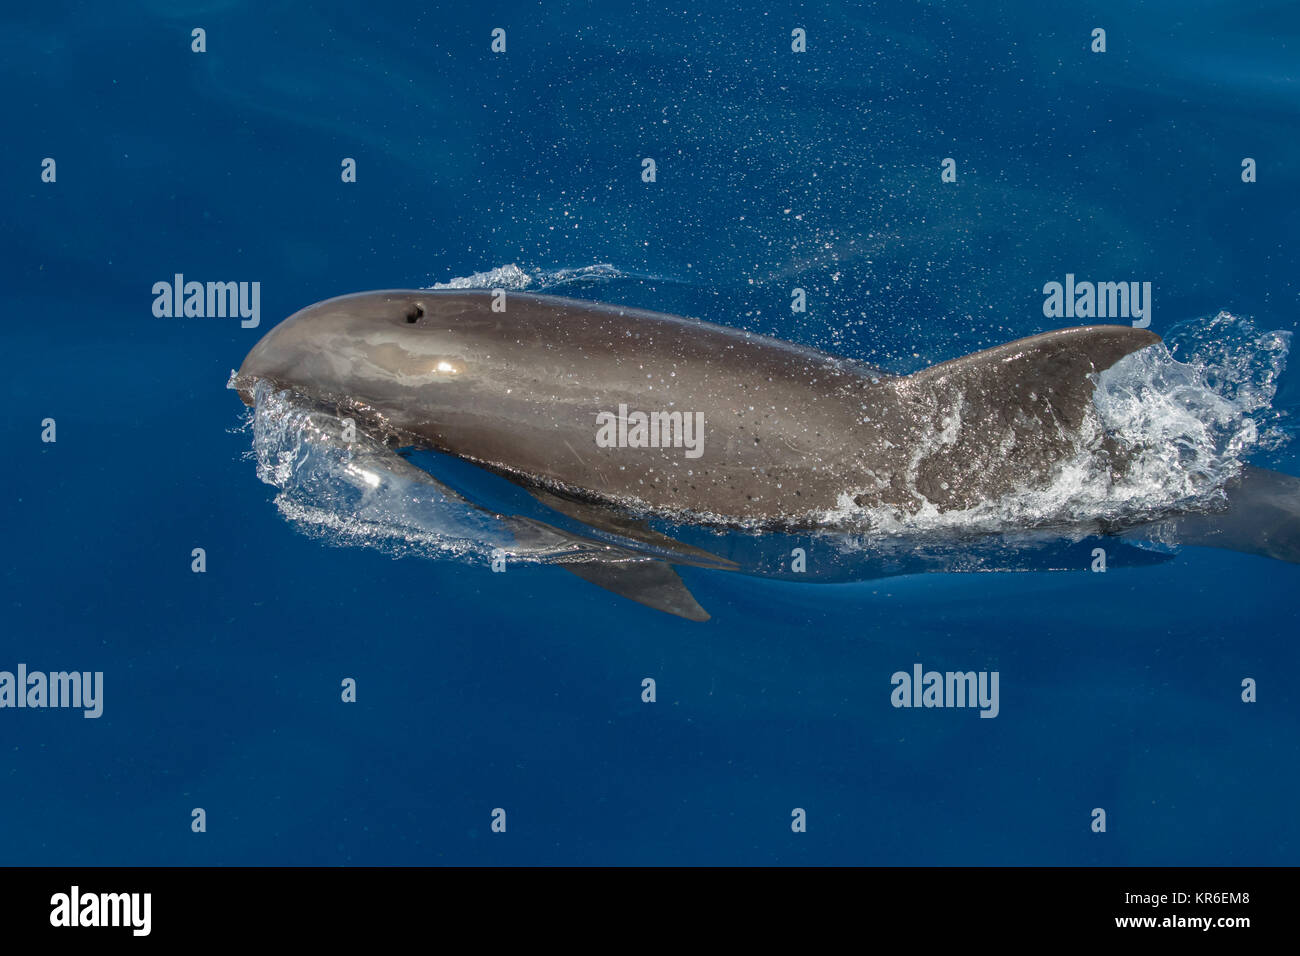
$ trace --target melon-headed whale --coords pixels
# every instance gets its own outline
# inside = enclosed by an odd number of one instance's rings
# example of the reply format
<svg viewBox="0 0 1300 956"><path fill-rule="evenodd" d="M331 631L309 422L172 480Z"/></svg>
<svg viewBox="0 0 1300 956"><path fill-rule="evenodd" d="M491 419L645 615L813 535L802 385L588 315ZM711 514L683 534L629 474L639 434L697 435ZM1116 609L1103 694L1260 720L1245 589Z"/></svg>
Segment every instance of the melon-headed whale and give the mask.
<svg viewBox="0 0 1300 956"><path fill-rule="evenodd" d="M1127 467L1126 451L1104 435L1087 435L1095 376L1125 356L1161 340L1147 330L1111 324L1050 331L899 376L817 350L708 322L633 308L521 292L396 290L343 295L302 309L268 332L247 356L232 382L248 405L258 382L297 393L393 446L421 446L459 457L523 484L545 504L599 529L651 547L651 555L617 548L609 562L585 560L567 566L586 579L654 607L698 620L706 617L669 564L735 568L734 563L648 531L637 514L668 514L703 523L788 530L821 526L845 510L890 507L905 512L966 510L1009 493L1044 487L1082 444L1116 475ZM1201 542L1297 560L1296 479L1247 469L1233 502L1267 498L1246 523L1200 516L1183 520L1183 531Z"/></svg>

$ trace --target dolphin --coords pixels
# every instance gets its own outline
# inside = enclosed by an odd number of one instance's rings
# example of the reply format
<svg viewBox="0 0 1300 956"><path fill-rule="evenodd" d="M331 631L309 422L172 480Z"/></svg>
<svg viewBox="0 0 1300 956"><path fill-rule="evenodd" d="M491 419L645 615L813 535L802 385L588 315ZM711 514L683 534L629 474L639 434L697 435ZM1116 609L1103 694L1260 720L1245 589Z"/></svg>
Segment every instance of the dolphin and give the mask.
<svg viewBox="0 0 1300 956"><path fill-rule="evenodd" d="M1063 462L1085 447L1118 476L1126 465L1126 452L1107 436L1090 434L1094 377L1126 355L1161 341L1149 330L1113 324L1046 332L900 376L821 351L705 321L633 308L544 295L482 290L387 290L340 296L306 307L270 330L247 355L231 383L249 406L259 383L297 393L330 415L351 418L384 447L426 448L461 458L525 486L540 502L601 534L584 538L516 515L511 519L582 557L565 567L588 580L661 610L700 621L707 617L669 565L737 568L736 563L652 532L639 516L657 514L695 523L784 531L821 527L853 508L964 510L1017 490L1045 488ZM1231 524L1206 516L1184 519L1196 541L1292 559L1300 537L1295 505L1300 482L1282 474L1259 480L1249 468L1238 497L1268 499L1274 517Z"/></svg>

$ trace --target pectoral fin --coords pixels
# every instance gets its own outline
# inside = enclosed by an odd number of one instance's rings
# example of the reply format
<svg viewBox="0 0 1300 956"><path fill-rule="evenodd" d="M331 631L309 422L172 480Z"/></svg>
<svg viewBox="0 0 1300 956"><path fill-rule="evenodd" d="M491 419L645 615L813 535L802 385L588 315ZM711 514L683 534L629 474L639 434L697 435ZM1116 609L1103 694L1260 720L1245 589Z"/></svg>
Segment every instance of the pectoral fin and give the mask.
<svg viewBox="0 0 1300 956"><path fill-rule="evenodd" d="M645 521L627 515L608 505L569 498L535 486L523 486L533 497L545 506L570 517L590 527L644 546L655 555L676 564L724 570L738 570L739 564L705 550L685 543L654 530Z"/></svg>
<svg viewBox="0 0 1300 956"><path fill-rule="evenodd" d="M588 582L653 609L698 622L708 621L711 617L698 603L675 570L666 562L658 560L637 560L621 562L597 561L562 563L562 567Z"/></svg>

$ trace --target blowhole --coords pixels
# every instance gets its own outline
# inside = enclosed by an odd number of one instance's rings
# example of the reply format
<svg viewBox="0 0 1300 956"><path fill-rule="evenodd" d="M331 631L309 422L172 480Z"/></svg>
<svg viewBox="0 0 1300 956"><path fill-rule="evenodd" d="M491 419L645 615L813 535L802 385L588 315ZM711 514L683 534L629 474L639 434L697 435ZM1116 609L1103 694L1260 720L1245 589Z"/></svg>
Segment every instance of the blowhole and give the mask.
<svg viewBox="0 0 1300 956"><path fill-rule="evenodd" d="M407 311L405 316L407 324L413 324L423 317L425 313L424 307L418 303L414 303Z"/></svg>

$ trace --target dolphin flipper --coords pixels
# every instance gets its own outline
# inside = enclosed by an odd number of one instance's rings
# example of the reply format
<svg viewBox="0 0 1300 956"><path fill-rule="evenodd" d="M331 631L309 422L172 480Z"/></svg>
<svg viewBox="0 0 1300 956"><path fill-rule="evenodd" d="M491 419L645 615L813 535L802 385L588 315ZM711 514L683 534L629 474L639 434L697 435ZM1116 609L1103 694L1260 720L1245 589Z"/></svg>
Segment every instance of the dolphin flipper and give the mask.
<svg viewBox="0 0 1300 956"><path fill-rule="evenodd" d="M335 410L317 406L306 413L302 426L311 441L347 452L339 475L364 494L395 480L431 489L440 496L500 523L514 538L515 546L525 553L539 557L603 588L647 606L696 622L710 619L671 566L636 549L566 530L528 516L497 512L472 501L365 430L357 430L355 438L345 438L345 418ZM672 553L682 562L708 567L735 569L738 565L649 530L634 535L639 523L627 518L613 530L626 538L653 546L658 553ZM534 491L539 500L564 514L584 519L600 530L610 531L616 521L612 510L604 520L602 508L593 504L576 511L565 507L568 500Z"/></svg>
<svg viewBox="0 0 1300 956"><path fill-rule="evenodd" d="M740 567L737 563L654 530L645 521L603 503L586 501L560 495L534 485L523 485L525 489L540 503L553 510L576 520L591 528L617 536L646 547L653 555L677 564L715 569L737 571Z"/></svg>
<svg viewBox="0 0 1300 956"><path fill-rule="evenodd" d="M620 562L599 561L562 563L562 567L588 582L651 608L693 621L700 622L709 620L710 616L698 603L675 570L666 562L658 560L639 560Z"/></svg>
<svg viewBox="0 0 1300 956"><path fill-rule="evenodd" d="M725 570L739 570L739 564L655 531L645 522L609 506L559 495L534 485L522 485L538 502L587 526L648 548L662 558L653 560L618 560L638 552L608 544L614 559L562 561L556 563L580 578L623 597L657 610L697 622L707 621L711 617L696 600L671 564L679 564Z"/></svg>
<svg viewBox="0 0 1300 956"><path fill-rule="evenodd" d="M571 532L527 516L500 513L480 507L399 454L376 442L355 449L347 471L364 470L373 474L383 470L411 482L430 486L446 497L497 519L511 532L517 543L530 553L557 555L550 562L597 586L654 609L698 622L711 619L672 567L663 560L646 560L638 551ZM657 551L673 554L676 561L707 567L737 569L739 565L662 535L629 518L620 518L613 510L560 497L529 488L541 503L593 526L654 547ZM323 432L341 427L339 420L320 413L314 423Z"/></svg>

